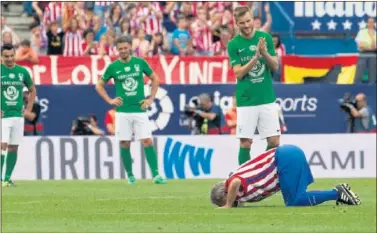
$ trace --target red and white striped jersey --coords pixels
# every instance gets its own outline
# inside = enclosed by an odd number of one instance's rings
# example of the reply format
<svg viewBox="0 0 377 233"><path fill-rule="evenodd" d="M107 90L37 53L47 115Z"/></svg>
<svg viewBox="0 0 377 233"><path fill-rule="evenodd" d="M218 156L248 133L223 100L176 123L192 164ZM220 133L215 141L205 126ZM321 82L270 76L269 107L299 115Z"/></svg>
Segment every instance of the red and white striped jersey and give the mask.
<svg viewBox="0 0 377 233"><path fill-rule="evenodd" d="M138 18L142 17L147 16L147 17L142 24L143 27L146 33L146 34L150 35L154 34L158 32L163 32L162 19L157 19L156 13L161 12L162 10L160 5L159 2L154 2L152 3L151 3L154 10L154 12L151 12L148 8L148 7L139 6L137 13Z"/></svg>
<svg viewBox="0 0 377 233"><path fill-rule="evenodd" d="M233 173L231 173L230 177L227 179L225 185L227 191L230 183L233 179L237 178L241 180L241 187L237 195L236 201L245 202L255 202L260 201L273 194L280 190L277 168L275 160L275 154L276 148L267 151L253 159L243 164Z"/></svg>
<svg viewBox="0 0 377 233"><path fill-rule="evenodd" d="M44 25L48 25L52 22L57 21L62 18L63 12L63 3L59 2L51 2L44 8L43 21Z"/></svg>
<svg viewBox="0 0 377 233"><path fill-rule="evenodd" d="M83 41L82 32L80 31L72 32L68 31L65 35L65 39L63 55L66 56L82 56L83 54L83 50L82 45Z"/></svg>
<svg viewBox="0 0 377 233"><path fill-rule="evenodd" d="M192 36L193 44L198 52L203 51L210 51L213 42L212 41L212 34L210 26L211 26L211 20L206 23L204 23L198 19L191 25L191 31L190 29Z"/></svg>
<svg viewBox="0 0 377 233"><path fill-rule="evenodd" d="M216 42L212 45L211 50L212 54L216 55L227 56L228 54L227 49L223 44L221 41L218 41Z"/></svg>
<svg viewBox="0 0 377 233"><path fill-rule="evenodd" d="M96 1L95 4L97 6L104 6L102 7L106 6L109 6L114 2L112 1Z"/></svg>
<svg viewBox="0 0 377 233"><path fill-rule="evenodd" d="M283 55L286 55L286 49L284 44L282 44L277 48L275 49L277 57L281 58Z"/></svg>
<svg viewBox="0 0 377 233"><path fill-rule="evenodd" d="M111 57L118 56L119 54L117 50L115 44L114 46L110 46L109 49L109 54L107 54Z"/></svg>

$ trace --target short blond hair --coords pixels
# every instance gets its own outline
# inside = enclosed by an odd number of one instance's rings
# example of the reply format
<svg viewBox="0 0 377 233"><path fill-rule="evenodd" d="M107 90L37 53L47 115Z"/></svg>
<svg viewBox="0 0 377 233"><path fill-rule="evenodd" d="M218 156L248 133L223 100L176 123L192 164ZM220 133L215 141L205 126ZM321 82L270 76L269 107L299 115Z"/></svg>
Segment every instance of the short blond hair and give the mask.
<svg viewBox="0 0 377 233"><path fill-rule="evenodd" d="M248 6L238 6L240 7L236 7L233 12L233 15L236 20L236 21L241 17L243 17L247 13L249 12L253 17L253 14L251 10Z"/></svg>

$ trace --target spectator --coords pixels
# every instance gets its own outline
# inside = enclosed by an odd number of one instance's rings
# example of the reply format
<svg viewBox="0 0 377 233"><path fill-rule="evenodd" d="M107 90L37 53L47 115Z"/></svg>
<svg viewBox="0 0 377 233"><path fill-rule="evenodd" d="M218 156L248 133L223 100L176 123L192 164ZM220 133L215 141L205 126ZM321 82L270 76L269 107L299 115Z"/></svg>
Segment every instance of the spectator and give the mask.
<svg viewBox="0 0 377 233"><path fill-rule="evenodd" d="M105 14L110 8L113 3L112 1L96 1L94 5L94 14L97 16L102 20L100 21L104 21L105 17Z"/></svg>
<svg viewBox="0 0 377 233"><path fill-rule="evenodd" d="M270 31L272 23L272 16L271 16L269 3L265 3L264 5L264 9L266 17L266 21L264 25L262 27L262 22L261 17L257 16L254 17L254 28L257 30L268 32Z"/></svg>
<svg viewBox="0 0 377 233"><path fill-rule="evenodd" d="M373 17L369 17L367 24L367 28L360 30L357 35L355 40L357 44L360 54L355 75L355 82L358 82L362 80L367 67L368 79L370 84L377 81L376 64L376 30L374 27L375 21Z"/></svg>
<svg viewBox="0 0 377 233"><path fill-rule="evenodd" d="M200 56L201 55L210 55L210 51L212 44L212 32L215 28L211 27L212 22L208 20L208 14L205 8L202 6L197 9L197 17L194 22L194 23L189 25L191 25L192 37L193 45L195 49L195 54Z"/></svg>
<svg viewBox="0 0 377 233"><path fill-rule="evenodd" d="M236 134L237 118L237 106L236 102L235 93L232 98L232 106L225 115L226 124L228 128L231 135L235 135Z"/></svg>
<svg viewBox="0 0 377 233"><path fill-rule="evenodd" d="M192 52L192 42L190 34L188 30L186 18L182 16L178 18L178 27L173 33L173 46L171 52L175 55L182 55L182 56L193 53Z"/></svg>
<svg viewBox="0 0 377 233"><path fill-rule="evenodd" d="M72 18L69 27L65 33L64 46L63 56L82 56L83 54L82 46L81 46L83 41L82 34L81 30L79 28L78 21L76 18Z"/></svg>
<svg viewBox="0 0 377 233"><path fill-rule="evenodd" d="M279 64L281 64L281 63L282 55L283 57L286 53L286 50L284 44L281 43L281 40L279 35L277 34L273 34L273 41L275 49L276 54L279 60ZM281 66L279 66L278 71L273 73L273 80L276 82L280 82L281 78Z"/></svg>
<svg viewBox="0 0 377 233"><path fill-rule="evenodd" d="M111 30L113 30L117 33L119 34L121 30L120 31L122 19L122 9L119 3L114 3L111 7L109 15L106 20L107 27Z"/></svg>
<svg viewBox="0 0 377 233"><path fill-rule="evenodd" d="M137 10L138 22L141 23L142 27L145 31L148 40L151 41L152 37L152 35L158 32L163 32L162 23L163 16L160 5L158 2L141 2L141 4Z"/></svg>
<svg viewBox="0 0 377 233"><path fill-rule="evenodd" d="M107 131L109 135L115 135L115 108L108 110L105 116L105 126Z"/></svg>
<svg viewBox="0 0 377 233"><path fill-rule="evenodd" d="M132 44L132 50L136 56L144 57L147 56L150 48L150 42L144 37L146 37L145 32L143 28L140 28L138 32L137 37L133 39Z"/></svg>
<svg viewBox="0 0 377 233"><path fill-rule="evenodd" d="M107 43L109 47L109 51L108 55L111 57L118 56L119 54L116 47L115 42L116 39L116 35L114 31L110 30L111 31L107 31L106 35L107 41Z"/></svg>
<svg viewBox="0 0 377 233"><path fill-rule="evenodd" d="M226 28L221 30L220 39L220 40L213 44L212 47L212 54L218 56L227 56L227 46L229 41L232 37L231 30Z"/></svg>
<svg viewBox="0 0 377 233"><path fill-rule="evenodd" d="M135 36L135 30L131 27L131 23L129 19L127 18L123 18L121 22L121 27L119 36L131 36L131 37Z"/></svg>
<svg viewBox="0 0 377 233"><path fill-rule="evenodd" d="M3 36L3 42L4 40L4 34L5 32L9 32L10 34L5 36L10 36L10 39L8 37L7 39L8 43L7 41L8 44L10 40L11 41L11 43L14 47L18 47L20 40L18 36L14 31L14 30L7 25L6 18L3 16L1 16L1 32ZM5 44L4 42L3 44Z"/></svg>
<svg viewBox="0 0 377 233"><path fill-rule="evenodd" d="M94 40L98 42L103 34L105 34L107 30L107 27L101 22L103 22L101 18L97 15L93 17L93 27L94 33L95 35Z"/></svg>
<svg viewBox="0 0 377 233"><path fill-rule="evenodd" d="M1 45L8 44L13 44L11 32L3 32L2 35L2 41Z"/></svg>
<svg viewBox="0 0 377 233"><path fill-rule="evenodd" d="M109 46L107 41L107 37L106 35L102 35L99 42L98 49L99 54L98 52L98 54L102 57L108 55L109 55Z"/></svg>
<svg viewBox="0 0 377 233"><path fill-rule="evenodd" d="M24 40L20 43L20 47L17 50L15 56L15 61L18 62L23 61L27 61L32 63L35 64L39 62L38 56L36 52L31 48L31 44L29 40Z"/></svg>
<svg viewBox="0 0 377 233"><path fill-rule="evenodd" d="M168 49L171 50L173 44L173 40L172 38L174 30L177 28L176 21L177 18L179 13L179 3L175 2L168 2L165 7L164 11L163 12L163 26L165 29L167 33L167 35Z"/></svg>
<svg viewBox="0 0 377 233"><path fill-rule="evenodd" d="M150 56L162 55L166 55L168 52L168 44L167 40L163 35L162 33L156 33L153 37L152 39L151 46Z"/></svg>
<svg viewBox="0 0 377 233"><path fill-rule="evenodd" d="M25 123L24 124L24 135L27 136L33 136L42 135L43 133L43 124L41 121L40 115L41 111L41 107L37 100L35 101L33 105L32 110L31 112L24 112ZM29 91L27 87L23 87L23 96L24 106L27 106L28 102L29 95Z"/></svg>
<svg viewBox="0 0 377 233"><path fill-rule="evenodd" d="M63 3L61 2L51 2L44 8L43 17L43 23L46 28L48 28L49 27L51 22L57 22L60 30L62 27L62 23L63 7Z"/></svg>
<svg viewBox="0 0 377 233"><path fill-rule="evenodd" d="M41 47L42 46L41 42L41 38L40 25L35 23L34 23L29 26L29 30L30 30L32 34L30 40L31 44L31 48L39 55L42 54Z"/></svg>
<svg viewBox="0 0 377 233"><path fill-rule="evenodd" d="M84 41L82 44L83 55L97 55L99 54L98 50L98 46L97 45L94 41L94 31L91 29L87 29L84 33L83 35L85 40Z"/></svg>
<svg viewBox="0 0 377 233"><path fill-rule="evenodd" d="M31 16L33 12L32 1L24 1L23 3L24 13L20 16L25 17L29 17Z"/></svg>
<svg viewBox="0 0 377 233"><path fill-rule="evenodd" d="M47 55L62 55L63 53L63 43L64 35L65 33L63 31L59 32L58 31L59 26L57 22L52 22L50 25L50 27L46 34L47 36Z"/></svg>

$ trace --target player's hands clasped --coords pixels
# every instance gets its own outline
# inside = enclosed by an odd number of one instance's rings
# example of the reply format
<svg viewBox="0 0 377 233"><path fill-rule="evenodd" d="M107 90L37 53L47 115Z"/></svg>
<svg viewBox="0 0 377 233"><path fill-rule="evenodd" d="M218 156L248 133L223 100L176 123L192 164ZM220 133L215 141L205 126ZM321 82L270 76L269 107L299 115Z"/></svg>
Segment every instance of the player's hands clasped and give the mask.
<svg viewBox="0 0 377 233"><path fill-rule="evenodd" d="M260 53L260 54L264 56L267 52L266 42L264 37L261 37L259 40L257 49Z"/></svg>
<svg viewBox="0 0 377 233"><path fill-rule="evenodd" d="M139 103L141 103L141 107L142 109L146 109L153 103L153 99L149 98L144 100L143 100Z"/></svg>
<svg viewBox="0 0 377 233"><path fill-rule="evenodd" d="M113 99L110 101L110 103L112 106L116 106L118 107L122 105L123 103L123 99L121 97L117 97Z"/></svg>

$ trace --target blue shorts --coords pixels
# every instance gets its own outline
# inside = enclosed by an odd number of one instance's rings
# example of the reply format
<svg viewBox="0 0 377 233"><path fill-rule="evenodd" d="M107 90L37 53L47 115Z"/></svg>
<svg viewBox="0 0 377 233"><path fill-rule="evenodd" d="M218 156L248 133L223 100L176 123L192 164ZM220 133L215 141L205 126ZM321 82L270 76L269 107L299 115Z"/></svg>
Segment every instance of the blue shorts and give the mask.
<svg viewBox="0 0 377 233"><path fill-rule="evenodd" d="M304 153L299 147L292 145L282 145L277 148L275 154L275 159L276 161L280 187L286 207L293 205L297 197L306 191L309 185L314 182L314 179Z"/></svg>

